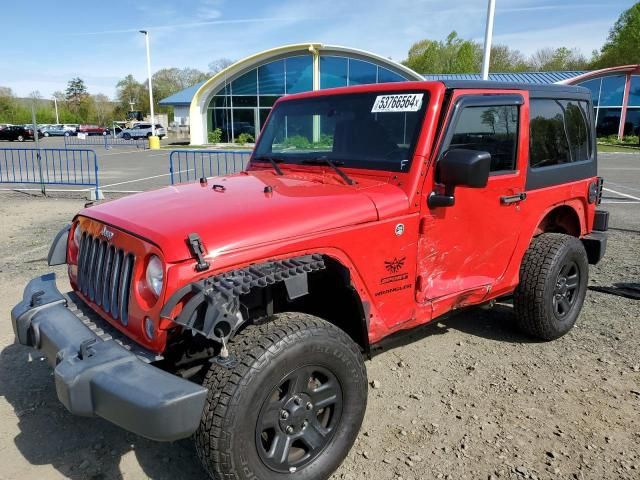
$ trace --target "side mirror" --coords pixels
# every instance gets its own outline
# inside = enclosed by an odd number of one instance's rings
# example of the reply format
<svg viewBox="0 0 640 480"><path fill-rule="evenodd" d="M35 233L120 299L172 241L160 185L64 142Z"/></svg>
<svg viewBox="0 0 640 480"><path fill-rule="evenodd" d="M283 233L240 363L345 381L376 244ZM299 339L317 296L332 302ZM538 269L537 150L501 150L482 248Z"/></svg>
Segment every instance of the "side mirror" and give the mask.
<svg viewBox="0 0 640 480"><path fill-rule="evenodd" d="M453 194L456 186L463 186L473 188L482 188L487 185L489 177L491 162L491 154L487 152L465 149L449 149L442 157L437 165L436 175L439 182L445 185L445 195L432 192L428 198L428 204L430 208L453 206L455 199Z"/></svg>

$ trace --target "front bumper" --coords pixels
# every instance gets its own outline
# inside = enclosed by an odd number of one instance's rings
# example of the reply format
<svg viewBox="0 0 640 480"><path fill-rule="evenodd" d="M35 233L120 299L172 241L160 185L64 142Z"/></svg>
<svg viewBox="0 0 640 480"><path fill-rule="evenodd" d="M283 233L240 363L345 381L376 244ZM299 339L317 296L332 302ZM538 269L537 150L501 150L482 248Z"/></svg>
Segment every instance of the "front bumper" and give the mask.
<svg viewBox="0 0 640 480"><path fill-rule="evenodd" d="M25 288L22 301L13 308L11 315L13 329L20 344L40 349L54 369L56 391L59 399L71 413L84 416L99 416L125 429L150 439L164 441L171 441L190 436L198 427L208 390L199 385L173 375L143 361L135 354L112 339L105 340L88 327L67 306L67 298L58 291L55 282L55 275L51 273L31 280Z"/></svg>

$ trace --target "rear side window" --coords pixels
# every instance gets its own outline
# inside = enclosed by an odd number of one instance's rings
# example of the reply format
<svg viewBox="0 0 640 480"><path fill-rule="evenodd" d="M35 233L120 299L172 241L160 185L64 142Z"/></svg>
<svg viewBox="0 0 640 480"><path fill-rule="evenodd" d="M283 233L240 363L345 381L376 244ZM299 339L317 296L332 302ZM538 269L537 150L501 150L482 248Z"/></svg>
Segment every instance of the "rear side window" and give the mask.
<svg viewBox="0 0 640 480"><path fill-rule="evenodd" d="M470 106L463 109L457 121L450 144L448 149L457 148L484 151L491 153L491 172L511 171L515 170L518 129L518 120L519 110L517 105L502 105L498 106Z"/></svg>
<svg viewBox="0 0 640 480"><path fill-rule="evenodd" d="M585 101L545 99L532 99L530 103L530 165L533 169L587 160L591 158L591 145L588 125L587 106Z"/></svg>

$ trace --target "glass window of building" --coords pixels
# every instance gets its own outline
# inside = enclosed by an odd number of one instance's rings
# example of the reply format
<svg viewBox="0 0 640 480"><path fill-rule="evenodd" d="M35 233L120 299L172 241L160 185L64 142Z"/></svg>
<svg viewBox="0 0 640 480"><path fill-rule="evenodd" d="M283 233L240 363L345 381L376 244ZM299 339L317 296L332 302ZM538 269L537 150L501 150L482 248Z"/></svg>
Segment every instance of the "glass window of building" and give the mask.
<svg viewBox="0 0 640 480"><path fill-rule="evenodd" d="M600 97L599 106L612 106L621 107L623 103L623 99L625 84L625 76L610 76L602 78L602 85Z"/></svg>
<svg viewBox="0 0 640 480"><path fill-rule="evenodd" d="M640 135L640 108L629 108L627 111L626 119L624 127L624 135Z"/></svg>
<svg viewBox="0 0 640 480"><path fill-rule="evenodd" d="M407 79L398 74L387 69L383 67L378 67L378 83L399 82L406 81Z"/></svg>
<svg viewBox="0 0 640 480"><path fill-rule="evenodd" d="M325 56L320 56L320 88L323 89L341 87L347 86L348 78L348 59L343 57Z"/></svg>
<svg viewBox="0 0 640 480"><path fill-rule="evenodd" d="M301 56L291 57L286 59L286 93L289 94L305 92L313 89L313 59L311 55Z"/></svg>
<svg viewBox="0 0 640 480"><path fill-rule="evenodd" d="M599 137L613 135L617 135L619 131L620 120L621 116L621 108L601 108L598 109L596 129L597 135Z"/></svg>
<svg viewBox="0 0 640 480"><path fill-rule="evenodd" d="M584 82L582 82L576 85L587 88L591 91L592 98L594 107L597 107L599 103L599 99L602 79L600 78L595 79Z"/></svg>
<svg viewBox="0 0 640 480"><path fill-rule="evenodd" d="M258 89L260 95L281 95L285 94L285 60L278 60L258 67Z"/></svg>
<svg viewBox="0 0 640 480"><path fill-rule="evenodd" d="M248 72L244 74L232 82L231 89L232 95L257 95L257 80L256 71L257 70L253 69Z"/></svg>
<svg viewBox="0 0 640 480"><path fill-rule="evenodd" d="M628 107L640 107L640 76L635 75L631 77L631 81L629 94L629 98Z"/></svg>
<svg viewBox="0 0 640 480"><path fill-rule="evenodd" d="M377 66L371 63L359 60L349 59L349 70L348 85L374 84L377 83Z"/></svg>

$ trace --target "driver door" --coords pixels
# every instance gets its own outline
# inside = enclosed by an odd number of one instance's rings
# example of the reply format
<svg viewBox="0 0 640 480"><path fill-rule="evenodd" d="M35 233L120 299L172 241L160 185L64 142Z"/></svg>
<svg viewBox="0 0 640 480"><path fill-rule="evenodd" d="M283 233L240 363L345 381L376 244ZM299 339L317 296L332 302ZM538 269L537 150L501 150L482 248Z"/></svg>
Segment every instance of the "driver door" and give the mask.
<svg viewBox="0 0 640 480"><path fill-rule="evenodd" d="M523 194L528 146L527 127L528 123L527 92L515 91L475 92L461 89L453 94L439 147L424 185L418 251L418 277L416 299L418 303L431 303L434 318L452 309L481 302L501 280L511 260L519 235L522 214L520 204L525 198ZM437 168L445 152L454 147L488 152L492 155L490 177L485 188L455 187L453 206L429 208L426 197L432 192L441 193L446 187L438 183Z"/></svg>

